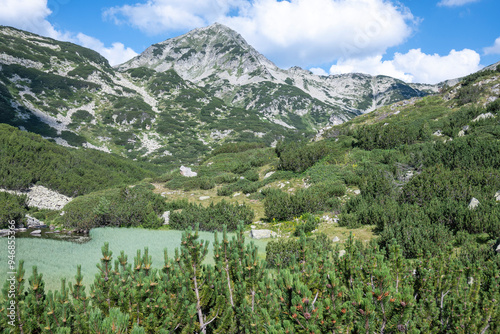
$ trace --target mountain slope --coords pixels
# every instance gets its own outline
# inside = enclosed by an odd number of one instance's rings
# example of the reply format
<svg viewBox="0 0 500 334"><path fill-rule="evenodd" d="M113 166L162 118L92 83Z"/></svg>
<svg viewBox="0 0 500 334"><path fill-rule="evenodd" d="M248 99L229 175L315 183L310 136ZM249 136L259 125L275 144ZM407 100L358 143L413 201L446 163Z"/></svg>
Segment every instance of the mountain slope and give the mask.
<svg viewBox="0 0 500 334"><path fill-rule="evenodd" d="M212 96L199 87L179 77L175 71L157 73L141 68L122 73L114 70L105 59L93 51L68 43L60 42L8 27L0 27L0 102L2 110L0 122L10 124L55 140L59 144L77 147L83 146L121 154L133 158L179 163L195 160L223 140L257 140L270 144L278 138L287 135L288 130L279 125L268 122L254 113L226 106L224 102Z"/></svg>
<svg viewBox="0 0 500 334"><path fill-rule="evenodd" d="M308 135L329 124L339 124L359 114L393 102L427 94L436 90L437 86L407 84L389 77L358 74L322 77L296 67L286 70L280 69L245 42L239 34L219 23L152 46L141 55L116 68L112 68L105 59L94 51L66 42L61 42L9 27L0 27L0 121L52 139L62 145L94 148L135 159L178 164L195 162L203 155L227 141L261 142L270 145L280 139Z"/></svg>
<svg viewBox="0 0 500 334"><path fill-rule="evenodd" d="M330 116L322 118L324 124L325 119L333 123L339 123L361 113L373 110L375 107L415 96L422 96L432 92L437 92L437 86L409 84L389 77L351 74L323 77L315 75L308 71L295 67L285 70L279 68L249 45L238 33L223 25L217 23L207 27L194 30L184 35L153 45L137 57L117 67L121 70L139 67L149 67L161 72L172 68L185 79L205 87L210 87L210 91L227 102L247 109L256 108L260 113L283 114L274 104L266 100L265 96L259 94L259 86L271 86L273 92L278 92L277 97L288 105L296 107L292 112L298 115L303 115L313 110ZM303 92L298 96L286 91L289 85Z"/></svg>

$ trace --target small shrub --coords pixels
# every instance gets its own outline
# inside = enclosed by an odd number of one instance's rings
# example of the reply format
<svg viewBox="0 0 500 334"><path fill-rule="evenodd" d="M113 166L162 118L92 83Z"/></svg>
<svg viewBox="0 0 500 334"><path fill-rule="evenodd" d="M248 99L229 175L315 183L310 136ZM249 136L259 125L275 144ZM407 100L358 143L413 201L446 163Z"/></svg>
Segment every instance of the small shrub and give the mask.
<svg viewBox="0 0 500 334"><path fill-rule="evenodd" d="M304 255L305 251L311 254L329 252L333 251L333 244L325 234L319 234L314 236L297 239L292 238L288 239L283 239L271 240L266 247L266 262L269 268L278 268L283 269L288 268L299 262Z"/></svg>
<svg viewBox="0 0 500 334"><path fill-rule="evenodd" d="M239 205L238 203L234 204L229 203L224 200L216 204L212 203L206 208L201 205L189 204L183 208L181 212L172 212L170 216L170 227L180 230L184 230L190 227L194 229L198 223L199 225L199 229L206 231L222 231L225 224L228 231L234 231L240 223L247 225L251 223L254 216L254 211L244 204Z"/></svg>
<svg viewBox="0 0 500 334"><path fill-rule="evenodd" d="M166 209L165 201L161 195L155 194L144 186L137 186L132 188L126 187L94 193L76 198L64 207L65 214L60 218L65 226L78 229L89 229L102 226L131 227L140 226L152 228L160 227L162 222L159 217Z"/></svg>
<svg viewBox="0 0 500 334"><path fill-rule="evenodd" d="M302 223L297 226L294 232L294 236L299 236L303 233L307 235L313 231L318 227L320 220L319 218L307 213L302 216L299 219L303 221Z"/></svg>

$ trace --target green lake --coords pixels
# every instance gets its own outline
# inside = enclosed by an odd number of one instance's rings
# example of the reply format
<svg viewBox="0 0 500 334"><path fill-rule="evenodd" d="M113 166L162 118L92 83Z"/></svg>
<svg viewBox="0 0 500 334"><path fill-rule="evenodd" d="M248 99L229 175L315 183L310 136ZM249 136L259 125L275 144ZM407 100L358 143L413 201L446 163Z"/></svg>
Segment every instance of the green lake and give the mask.
<svg viewBox="0 0 500 334"><path fill-rule="evenodd" d="M153 262L153 267L162 268L164 256L163 250L167 247L169 257L173 257L175 249L180 247L182 231L166 230L151 230L135 228L98 228L90 231L90 241L82 243L49 239L33 238L16 238L16 262L24 260L26 287L34 265L38 266L38 272L43 274L46 291L60 289L60 279L64 278L73 283L78 263L82 266L82 272L87 293L97 271L97 265L101 257L101 248L105 242L109 242L110 248L113 253L114 260L123 250L128 257L128 261L132 265L138 249L142 252L147 246ZM3 236L0 240L0 266L4 267L0 271L1 288L7 277L7 238ZM206 232L199 232L200 239L209 241L209 252L206 259L206 263L213 263L213 248L214 233ZM268 240L255 240L246 235L245 242L253 241L259 249L260 257L265 258L265 248ZM219 242L223 234L219 233ZM232 233L228 237L232 239Z"/></svg>

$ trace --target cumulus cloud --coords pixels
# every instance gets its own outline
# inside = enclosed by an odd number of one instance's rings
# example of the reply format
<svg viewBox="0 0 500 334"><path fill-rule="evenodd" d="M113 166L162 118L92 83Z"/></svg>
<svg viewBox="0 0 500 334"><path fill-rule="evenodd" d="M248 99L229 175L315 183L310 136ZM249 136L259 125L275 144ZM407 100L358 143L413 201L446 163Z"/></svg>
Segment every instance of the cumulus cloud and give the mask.
<svg viewBox="0 0 500 334"><path fill-rule="evenodd" d="M383 61L381 55L359 59L352 59L338 62L330 68L330 73L335 74L356 72L360 72L375 75L388 75L408 82L427 83L432 84L455 78L461 77L477 71L481 69L480 60L480 55L476 52L472 50L466 49L460 51L452 50L448 55L442 56L435 54L425 54L419 49L413 49L405 54L396 53L393 59Z"/></svg>
<svg viewBox="0 0 500 334"><path fill-rule="evenodd" d="M104 16L119 24L126 23L150 34L185 30L207 25L217 21L237 30L251 45L283 67L298 65L305 67L317 64L331 62L339 58L358 57L384 53L387 48L400 44L410 36L417 21L406 7L387 0L291 0L287 1L267 0L255 0L251 2L240 0L208 0L201 2L197 0L149 0L131 5L114 7L105 11Z"/></svg>
<svg viewBox="0 0 500 334"><path fill-rule="evenodd" d="M494 46L487 47L483 49L485 55L491 55L500 54L500 37L496 39L493 45Z"/></svg>
<svg viewBox="0 0 500 334"><path fill-rule="evenodd" d="M207 25L230 13L233 9L242 10L250 5L244 0L208 0L204 1L194 0L148 0L147 2L130 5L116 6L108 9L104 12L103 16L113 21L117 24L128 24L141 30L149 34L154 34L166 31L174 31L197 28Z"/></svg>
<svg viewBox="0 0 500 334"><path fill-rule="evenodd" d="M461 6L466 4L475 2L479 2L481 0L441 0L438 4L438 6L443 6L450 7Z"/></svg>
<svg viewBox="0 0 500 334"><path fill-rule="evenodd" d="M47 6L47 0L25 0L21 1L17 0L0 0L0 8L3 8L0 12L0 24L14 27L56 39L65 40L69 39L67 35L55 29L50 22L46 20L46 17L50 15L51 11Z"/></svg>
<svg viewBox="0 0 500 334"><path fill-rule="evenodd" d="M360 57L383 53L389 47L401 44L411 34L414 21L412 14L405 7L399 7L388 1L376 0L353 0L349 1L331 0L295 0L278 2L274 0L257 0L252 7L243 15L224 19L226 23L237 30L259 50L276 59L280 59L284 66L316 64L330 62L335 59L344 58Z"/></svg>
<svg viewBox="0 0 500 334"><path fill-rule="evenodd" d="M316 68L318 67L315 68L311 68L309 69L313 74L321 76L327 76L328 74L324 69L320 68Z"/></svg>
<svg viewBox="0 0 500 334"><path fill-rule="evenodd" d="M411 82L415 79L411 74L405 73L405 71L400 69L395 66L394 61L387 60L385 61L382 60L382 55L371 56L371 57L342 60L331 66L330 70L330 74L335 75L335 74L356 73L364 73L374 75L384 75L393 77L407 82Z"/></svg>
<svg viewBox="0 0 500 334"><path fill-rule="evenodd" d="M117 65L129 60L134 57L138 55L133 49L124 46L124 44L117 42L113 43L111 47L106 47L99 39L86 35L82 33L78 33L76 36L77 43L83 46L94 50L98 52L107 59L111 65Z"/></svg>
<svg viewBox="0 0 500 334"><path fill-rule="evenodd" d="M46 18L51 14L51 10L47 6L47 0L0 0L0 24L17 28L58 40L73 42L92 49L98 52L108 59L111 65L119 64L137 55L132 49L126 47L121 43L113 43L111 47L107 47L99 40L81 33L75 34L69 32L57 30Z"/></svg>

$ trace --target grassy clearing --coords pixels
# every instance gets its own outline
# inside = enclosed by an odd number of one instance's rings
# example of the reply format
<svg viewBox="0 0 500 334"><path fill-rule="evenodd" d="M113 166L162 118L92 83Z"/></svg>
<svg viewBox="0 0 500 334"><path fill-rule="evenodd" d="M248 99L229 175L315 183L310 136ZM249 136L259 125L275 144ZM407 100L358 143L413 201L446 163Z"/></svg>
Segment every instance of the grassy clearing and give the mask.
<svg viewBox="0 0 500 334"><path fill-rule="evenodd" d="M344 248L343 245L351 233L353 234L354 238L359 240L363 242L369 242L371 239L376 238L375 232L374 234L375 225L366 225L362 227L353 229L338 226L338 224L331 224L321 223L317 232L324 233L331 238L330 239L336 236L340 239L339 243L342 249Z"/></svg>
<svg viewBox="0 0 500 334"><path fill-rule="evenodd" d="M152 183L155 187L154 192L159 194L163 194L167 201L186 199L191 203L200 204L207 206L211 203L217 203L224 200L230 203L244 203L253 209L255 213L254 224L255 228L260 229L269 229L277 233L283 237L290 237L298 224L299 220L289 221L276 221L266 222L265 217L263 200L253 199L255 195L247 196L244 194L230 197L217 195L217 187L207 190L192 190L188 191L167 189L164 184L156 183ZM339 243L343 249L342 245L348 237L351 232L356 239L366 242L376 237L373 231L374 227L369 225L354 229L350 229L346 227L341 227L336 223L328 223L322 220L317 230L317 233L325 233L331 240L336 236L340 239ZM300 188L305 184L303 179L293 179L285 181L274 181L264 187L281 188L285 191L292 190L291 193ZM336 213L330 212L326 212L318 217L327 216L334 217ZM352 194L353 189L348 189L348 194L340 199L343 201ZM199 199L208 196L208 199ZM250 229L249 225L246 229Z"/></svg>
<svg viewBox="0 0 500 334"><path fill-rule="evenodd" d="M264 219L264 206L262 201L249 198L253 196L246 196L244 193L237 196L217 196L217 189L221 187L220 185L214 188L207 190L196 189L188 191L178 190L172 190L164 186L164 184L154 183L155 189L152 191L159 194L163 194L167 201L172 201L186 199L191 203L200 204L207 206L212 202L215 204L223 200L230 203L244 203L254 210L255 214L254 222ZM200 199L208 196L208 199Z"/></svg>

